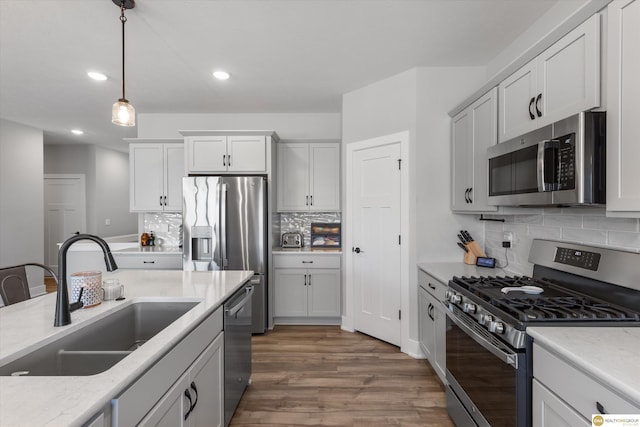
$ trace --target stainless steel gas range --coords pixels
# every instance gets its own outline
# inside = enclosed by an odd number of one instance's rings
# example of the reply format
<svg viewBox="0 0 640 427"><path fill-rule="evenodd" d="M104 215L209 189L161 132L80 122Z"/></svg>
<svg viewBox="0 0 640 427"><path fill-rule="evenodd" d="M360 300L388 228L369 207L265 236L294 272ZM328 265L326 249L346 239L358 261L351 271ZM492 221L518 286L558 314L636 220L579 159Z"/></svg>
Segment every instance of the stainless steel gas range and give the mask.
<svg viewBox="0 0 640 427"><path fill-rule="evenodd" d="M530 427L531 420L532 341L525 335L528 326L574 326L578 327L601 326L640 326L640 253L628 252L549 240L534 240L528 261L534 264L533 277L518 276L508 277L455 277L450 281L445 303L447 307L446 353L447 403L449 414L457 426Z"/></svg>

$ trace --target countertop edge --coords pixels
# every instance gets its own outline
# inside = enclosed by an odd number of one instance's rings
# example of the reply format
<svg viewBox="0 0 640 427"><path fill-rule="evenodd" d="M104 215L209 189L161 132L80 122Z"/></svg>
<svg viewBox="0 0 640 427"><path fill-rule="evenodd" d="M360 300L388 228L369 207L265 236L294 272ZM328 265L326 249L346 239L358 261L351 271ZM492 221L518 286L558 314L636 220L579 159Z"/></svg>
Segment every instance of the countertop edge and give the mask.
<svg viewBox="0 0 640 427"><path fill-rule="evenodd" d="M616 340L618 335L633 332L640 338L640 328L634 327L599 327L585 328L581 330L577 327L528 327L527 334L538 344L553 354L567 361L576 368L630 402L640 407L640 383L633 386L629 381L629 377L612 374L597 363L596 354L607 359L609 366L613 360L616 366L626 366L630 364L637 367L635 363L620 357L616 360L614 355L606 356L607 351L612 351L605 341L609 339ZM571 344L567 340L558 338L566 329L568 334L585 333L593 335L594 339L598 341L598 348L602 350L598 352L577 352L571 348ZM632 358L637 362L637 353L632 352L636 355ZM580 343L583 347L589 344ZM612 331L616 336L612 337Z"/></svg>

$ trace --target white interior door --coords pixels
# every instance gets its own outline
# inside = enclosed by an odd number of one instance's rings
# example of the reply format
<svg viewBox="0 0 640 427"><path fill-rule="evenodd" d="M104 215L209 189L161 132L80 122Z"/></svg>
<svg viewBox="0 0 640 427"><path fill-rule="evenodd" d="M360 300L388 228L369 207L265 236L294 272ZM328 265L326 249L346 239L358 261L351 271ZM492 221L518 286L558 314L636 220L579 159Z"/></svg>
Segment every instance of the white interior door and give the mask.
<svg viewBox="0 0 640 427"><path fill-rule="evenodd" d="M401 299L401 247L400 243L401 227L400 219L401 187L401 174L399 163L401 156L401 142L394 142L389 144L367 148L354 152L351 168L352 192L348 197L352 198L353 257L352 274L354 289L354 328L362 332L398 346L401 344L401 323L400 319Z"/></svg>
<svg viewBox="0 0 640 427"><path fill-rule="evenodd" d="M85 175L44 175L44 203L45 211L44 216L45 222L44 226L45 236L45 263L57 273L57 264L58 248L57 244L63 242L73 234L86 232Z"/></svg>

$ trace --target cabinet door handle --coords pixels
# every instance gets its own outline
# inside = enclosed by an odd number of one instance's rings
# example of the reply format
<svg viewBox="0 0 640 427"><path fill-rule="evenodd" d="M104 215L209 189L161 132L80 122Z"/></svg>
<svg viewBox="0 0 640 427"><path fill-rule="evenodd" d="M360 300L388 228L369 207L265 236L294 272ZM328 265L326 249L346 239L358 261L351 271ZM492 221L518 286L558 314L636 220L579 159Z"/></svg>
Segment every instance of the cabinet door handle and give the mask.
<svg viewBox="0 0 640 427"><path fill-rule="evenodd" d="M473 200L471 196L473 190L472 186L470 189L469 187L469 192L468 197L469 203L472 204L473 202Z"/></svg>
<svg viewBox="0 0 640 427"><path fill-rule="evenodd" d="M167 196L164 196L164 206L167 206Z"/></svg>
<svg viewBox="0 0 640 427"><path fill-rule="evenodd" d="M466 203L470 203L470 198L468 197L469 193L472 190L469 188L468 187L465 191L465 196L464 194L465 201Z"/></svg>
<svg viewBox="0 0 640 427"><path fill-rule="evenodd" d="M313 206L313 195L311 195L310 198L310 205Z"/></svg>
<svg viewBox="0 0 640 427"><path fill-rule="evenodd" d="M541 93L537 96L535 104L536 112L538 117L542 117L542 113L540 109L540 103L542 95L542 93Z"/></svg>
<svg viewBox="0 0 640 427"><path fill-rule="evenodd" d="M227 155L227 165L230 166L231 166L231 155Z"/></svg>
<svg viewBox="0 0 640 427"><path fill-rule="evenodd" d="M434 290L436 290L436 286L435 286L430 283L428 283L428 287Z"/></svg>
<svg viewBox="0 0 640 427"><path fill-rule="evenodd" d="M311 280L311 276L313 275L309 274L308 277L308 286L311 286L312 285Z"/></svg>
<svg viewBox="0 0 640 427"><path fill-rule="evenodd" d="M163 204L163 196L160 196L159 199L159 205L162 206Z"/></svg>
<svg viewBox="0 0 640 427"><path fill-rule="evenodd" d="M534 104L535 100L535 97L533 97L530 99L529 106L529 116L531 120L535 120L535 116L533 111L532 108Z"/></svg>
<svg viewBox="0 0 640 427"><path fill-rule="evenodd" d="M305 274L304 277L304 286L307 286L307 274Z"/></svg>
<svg viewBox="0 0 640 427"><path fill-rule="evenodd" d="M305 205L308 206L309 206L309 197L308 195L304 197L306 197L306 200Z"/></svg>
<svg viewBox="0 0 640 427"><path fill-rule="evenodd" d="M603 406L600 402L596 401L596 408L599 413L605 415L603 414L607 414L604 407Z"/></svg>
<svg viewBox="0 0 640 427"><path fill-rule="evenodd" d="M187 420L191 413L193 408L192 399L188 389L184 391L184 396L188 399L189 403L189 408L185 414L184 416L184 420Z"/></svg>
<svg viewBox="0 0 640 427"><path fill-rule="evenodd" d="M226 166L226 156L227 155L223 154L223 166Z"/></svg>
<svg viewBox="0 0 640 427"><path fill-rule="evenodd" d="M192 412L195 408L198 402L198 393L195 382L191 382L190 388L193 389L193 390L195 394L195 399L191 408L191 410Z"/></svg>

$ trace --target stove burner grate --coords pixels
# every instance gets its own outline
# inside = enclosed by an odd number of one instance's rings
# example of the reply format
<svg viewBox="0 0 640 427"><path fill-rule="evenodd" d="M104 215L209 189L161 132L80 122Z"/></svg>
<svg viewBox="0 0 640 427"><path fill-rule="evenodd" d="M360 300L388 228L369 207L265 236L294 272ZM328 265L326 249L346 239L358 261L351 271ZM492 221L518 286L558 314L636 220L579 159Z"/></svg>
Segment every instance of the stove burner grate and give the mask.
<svg viewBox="0 0 640 427"><path fill-rule="evenodd" d="M570 322L574 321L589 322L597 322L640 321L640 313L620 306L573 291L548 280L542 279L535 279L525 276L504 277L494 276L484 277L454 277L451 282L483 300L485 304L494 306L521 322L526 323L549 322ZM542 294L523 296L522 292L512 292L505 294L499 291L505 287L518 287L521 286L535 286L543 288Z"/></svg>
<svg viewBox="0 0 640 427"><path fill-rule="evenodd" d="M640 315L638 314L604 302L595 301L588 298L574 297L552 297L540 299L526 298L511 299L498 302L507 311L513 314L521 321L541 321L548 320L552 321L563 320L598 321L606 320L613 321L617 321L640 320Z"/></svg>

